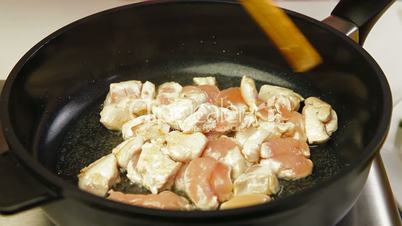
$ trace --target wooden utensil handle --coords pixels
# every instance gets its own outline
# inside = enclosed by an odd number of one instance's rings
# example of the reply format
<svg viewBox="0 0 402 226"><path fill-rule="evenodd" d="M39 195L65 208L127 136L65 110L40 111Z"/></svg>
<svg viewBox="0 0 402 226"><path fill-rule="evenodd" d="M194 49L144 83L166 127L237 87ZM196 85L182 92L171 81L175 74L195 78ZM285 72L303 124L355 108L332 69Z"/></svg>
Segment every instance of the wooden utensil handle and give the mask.
<svg viewBox="0 0 402 226"><path fill-rule="evenodd" d="M309 70L322 62L321 58L319 54L286 14L283 10L275 6L271 0L240 0L241 3L251 16L252 16L262 29L274 43L287 60L294 71L301 72Z"/></svg>

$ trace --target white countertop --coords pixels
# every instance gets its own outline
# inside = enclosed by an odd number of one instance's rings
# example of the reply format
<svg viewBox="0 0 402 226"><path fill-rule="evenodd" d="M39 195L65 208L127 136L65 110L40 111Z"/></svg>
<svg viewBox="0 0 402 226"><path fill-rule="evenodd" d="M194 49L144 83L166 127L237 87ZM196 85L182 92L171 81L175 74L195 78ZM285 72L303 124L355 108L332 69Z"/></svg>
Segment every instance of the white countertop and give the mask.
<svg viewBox="0 0 402 226"><path fill-rule="evenodd" d="M71 0L67 1L61 0L0 0L0 79L5 79L12 68L23 55L27 51L38 42L45 37L56 30L72 22L81 18L103 10L135 2L135 0ZM402 51L402 2L396 2L384 15L375 26L367 39L364 47L377 61L387 76L394 96L394 103L402 98L402 64L400 54ZM335 5L337 1L313 0L285 1L277 1L282 7L306 14L317 19L322 19L328 16ZM388 171L392 171L391 175L396 175L397 179L392 178L392 185L401 206L402 200L402 183L400 179L396 170L401 168L402 150L395 152L393 145L394 136L392 133L389 137L382 154ZM12 217L4 218L0 217L0 225L22 225L12 223ZM402 110L396 120L402 119ZM395 153L397 160L395 160Z"/></svg>

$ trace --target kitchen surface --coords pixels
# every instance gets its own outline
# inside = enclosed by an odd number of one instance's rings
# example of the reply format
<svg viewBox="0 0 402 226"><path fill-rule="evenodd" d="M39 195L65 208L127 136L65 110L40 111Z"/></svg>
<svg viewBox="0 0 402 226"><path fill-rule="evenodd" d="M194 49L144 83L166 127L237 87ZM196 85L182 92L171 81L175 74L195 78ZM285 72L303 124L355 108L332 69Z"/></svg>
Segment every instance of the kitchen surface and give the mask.
<svg viewBox="0 0 402 226"><path fill-rule="evenodd" d="M72 22L81 18L103 10L136 2L127 0L96 0L84 1L74 0L66 1L58 0L54 1L48 0L31 1L25 0L18 1L10 0L1 0L0 5L0 80L6 79L9 72L20 58L33 46L42 39L58 29ZM387 174L398 206L402 209L402 116L402 64L399 56L402 51L402 1L397 1L376 24L366 40L364 48L369 52L382 68L388 79L393 95L394 109L390 132L381 152ZM282 7L308 15L316 19L321 20L327 17L338 1L305 0L295 1L288 1L277 1ZM0 226L43 226L52 225L40 209L36 209L12 216L0 216ZM387 218L386 213L380 211L384 200L373 195L373 200L378 200L378 206L372 200L370 204L378 207L378 216ZM377 225L368 223L360 224L352 221L353 216L348 216L341 225ZM365 208L366 203L361 201L358 208L354 208L350 215L358 215L360 210ZM379 221L385 226L393 226L392 222ZM381 183L381 180L372 180L371 183ZM367 191L377 193L381 190ZM366 198L371 199L370 194ZM376 170L372 172L380 172Z"/></svg>

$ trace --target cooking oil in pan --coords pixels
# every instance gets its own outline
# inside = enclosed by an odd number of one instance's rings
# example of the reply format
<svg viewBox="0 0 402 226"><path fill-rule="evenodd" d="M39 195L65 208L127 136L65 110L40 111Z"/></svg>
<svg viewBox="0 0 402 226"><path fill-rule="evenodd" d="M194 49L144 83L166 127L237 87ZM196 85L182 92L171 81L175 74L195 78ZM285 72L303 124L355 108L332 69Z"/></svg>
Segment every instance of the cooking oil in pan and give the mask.
<svg viewBox="0 0 402 226"><path fill-rule="evenodd" d="M67 133L59 149L59 155L56 167L58 176L72 183L77 184L77 176L82 168L88 165L103 156L110 153L114 147L123 141L121 133L108 130L99 122L100 117L99 114L102 106L100 104L81 116ZM311 147L311 159L314 164L313 174L306 178L295 181L290 181L280 180L281 190L273 199L279 199L294 194L328 179L340 170L341 165L336 155L336 150L328 150L325 144L314 147ZM128 193L149 193L147 190L139 186L133 185L122 173L122 178L120 183L115 185L112 189Z"/></svg>

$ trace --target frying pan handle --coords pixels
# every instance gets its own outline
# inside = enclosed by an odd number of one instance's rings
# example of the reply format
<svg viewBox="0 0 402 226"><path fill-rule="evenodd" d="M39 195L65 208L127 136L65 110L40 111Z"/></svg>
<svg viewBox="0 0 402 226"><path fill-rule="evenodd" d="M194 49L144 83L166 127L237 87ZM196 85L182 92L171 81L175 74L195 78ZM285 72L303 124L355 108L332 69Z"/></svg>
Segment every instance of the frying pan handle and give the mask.
<svg viewBox="0 0 402 226"><path fill-rule="evenodd" d="M27 172L27 171L20 163L14 155L8 149L3 133L0 120L0 214L11 214L35 207L56 199L57 195L46 186ZM0 80L0 92L5 81Z"/></svg>
<svg viewBox="0 0 402 226"><path fill-rule="evenodd" d="M392 4L396 0L340 0L340 1L330 15L333 17L339 18L354 24L358 29L358 41L362 46L371 29L376 22L379 18ZM355 36L353 39L357 41Z"/></svg>
<svg viewBox="0 0 402 226"><path fill-rule="evenodd" d="M18 212L36 207L57 199L57 195L47 187L36 179L32 177L13 155L9 152L7 152L0 155L0 214L13 214Z"/></svg>

